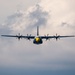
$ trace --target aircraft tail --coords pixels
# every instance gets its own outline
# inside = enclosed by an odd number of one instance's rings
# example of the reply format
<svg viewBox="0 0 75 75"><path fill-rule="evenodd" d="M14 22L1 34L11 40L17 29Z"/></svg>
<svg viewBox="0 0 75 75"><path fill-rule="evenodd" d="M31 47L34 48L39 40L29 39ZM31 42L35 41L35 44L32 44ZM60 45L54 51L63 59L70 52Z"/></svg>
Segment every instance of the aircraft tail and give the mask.
<svg viewBox="0 0 75 75"><path fill-rule="evenodd" d="M37 26L37 36L39 36L39 26Z"/></svg>

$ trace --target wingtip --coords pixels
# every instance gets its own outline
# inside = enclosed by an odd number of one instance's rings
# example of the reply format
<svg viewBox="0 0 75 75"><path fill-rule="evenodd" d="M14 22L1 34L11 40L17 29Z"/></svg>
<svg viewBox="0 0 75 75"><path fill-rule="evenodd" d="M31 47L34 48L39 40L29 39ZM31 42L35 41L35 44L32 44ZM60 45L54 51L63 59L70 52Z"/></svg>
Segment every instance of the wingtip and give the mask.
<svg viewBox="0 0 75 75"><path fill-rule="evenodd" d="M6 35L2 35L0 36L4 36Z"/></svg>
<svg viewBox="0 0 75 75"><path fill-rule="evenodd" d="M2 34L1 36L3 36Z"/></svg>

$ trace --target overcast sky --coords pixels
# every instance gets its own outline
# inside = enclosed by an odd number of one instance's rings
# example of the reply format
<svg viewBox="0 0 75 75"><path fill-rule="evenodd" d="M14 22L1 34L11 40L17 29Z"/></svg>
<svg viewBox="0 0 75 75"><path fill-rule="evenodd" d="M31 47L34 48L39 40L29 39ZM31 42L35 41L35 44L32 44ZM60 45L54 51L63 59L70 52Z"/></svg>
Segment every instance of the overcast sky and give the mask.
<svg viewBox="0 0 75 75"><path fill-rule="evenodd" d="M8 38L0 37L0 75L75 75L75 38L67 38L61 39L57 41L55 39L51 39L47 41L45 40L44 40L42 45L38 45L38 46L33 44L33 40L29 41L25 39L23 39L19 41L15 38ZM59 36L60 35L75 35L75 1L73 0L11 0L0 0L0 35L3 34L12 34L16 35L16 34L20 33L24 35L31 34L36 36L36 27L39 26L40 28L40 35L45 35L49 34L50 35L56 35L57 32Z"/></svg>

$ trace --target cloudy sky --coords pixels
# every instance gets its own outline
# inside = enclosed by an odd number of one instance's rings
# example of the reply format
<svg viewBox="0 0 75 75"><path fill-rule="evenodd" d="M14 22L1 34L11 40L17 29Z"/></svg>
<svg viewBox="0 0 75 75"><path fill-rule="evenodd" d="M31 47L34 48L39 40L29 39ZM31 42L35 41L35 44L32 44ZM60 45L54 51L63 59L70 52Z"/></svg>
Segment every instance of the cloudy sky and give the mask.
<svg viewBox="0 0 75 75"><path fill-rule="evenodd" d="M67 38L61 39L57 41L54 39L52 39L48 41L44 40L43 42L44 42L43 44L38 46L33 44L33 40L29 41L25 39L23 39L20 41L19 41L15 38L5 38L0 36L0 75L75 75L75 38ZM39 26L40 28L40 35L45 35L49 34L50 35L55 35L57 32L59 36L60 35L75 35L75 0L11 0L0 0L0 35L3 34L12 34L16 35L16 34L20 33L24 35L30 34L36 36L36 27Z"/></svg>

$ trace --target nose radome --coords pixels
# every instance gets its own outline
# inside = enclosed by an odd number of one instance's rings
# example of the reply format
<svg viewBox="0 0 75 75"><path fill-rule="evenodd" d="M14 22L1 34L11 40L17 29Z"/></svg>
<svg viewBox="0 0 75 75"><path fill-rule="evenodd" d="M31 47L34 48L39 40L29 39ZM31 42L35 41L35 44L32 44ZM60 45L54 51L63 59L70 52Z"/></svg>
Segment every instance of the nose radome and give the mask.
<svg viewBox="0 0 75 75"><path fill-rule="evenodd" d="M36 42L39 42L40 40L40 38L36 38Z"/></svg>

